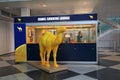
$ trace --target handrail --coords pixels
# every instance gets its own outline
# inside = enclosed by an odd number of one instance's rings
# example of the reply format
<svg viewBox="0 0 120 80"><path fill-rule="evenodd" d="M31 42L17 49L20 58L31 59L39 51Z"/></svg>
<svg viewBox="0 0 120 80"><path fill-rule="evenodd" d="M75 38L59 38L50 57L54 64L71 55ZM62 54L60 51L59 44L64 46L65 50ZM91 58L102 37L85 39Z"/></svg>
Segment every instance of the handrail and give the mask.
<svg viewBox="0 0 120 80"><path fill-rule="evenodd" d="M114 28L119 28L116 26L118 25L114 23L107 20L99 19L101 21L105 23Z"/></svg>
<svg viewBox="0 0 120 80"><path fill-rule="evenodd" d="M116 17L118 18L107 18L107 20L114 23L118 25L120 25L120 17Z"/></svg>
<svg viewBox="0 0 120 80"><path fill-rule="evenodd" d="M117 29L118 28L117 24L115 24L107 20L99 19L99 20L101 24L98 23L98 36L100 36L100 35L105 33L113 29ZM102 23L102 27L101 25Z"/></svg>

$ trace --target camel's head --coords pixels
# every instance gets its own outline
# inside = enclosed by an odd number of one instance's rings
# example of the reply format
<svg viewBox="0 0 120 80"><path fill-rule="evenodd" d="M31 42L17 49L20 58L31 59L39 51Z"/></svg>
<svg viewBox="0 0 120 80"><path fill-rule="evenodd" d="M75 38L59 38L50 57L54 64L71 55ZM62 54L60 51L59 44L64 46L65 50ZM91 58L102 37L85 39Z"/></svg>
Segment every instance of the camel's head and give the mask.
<svg viewBox="0 0 120 80"><path fill-rule="evenodd" d="M66 31L66 27L59 27L56 29L57 33L62 33Z"/></svg>

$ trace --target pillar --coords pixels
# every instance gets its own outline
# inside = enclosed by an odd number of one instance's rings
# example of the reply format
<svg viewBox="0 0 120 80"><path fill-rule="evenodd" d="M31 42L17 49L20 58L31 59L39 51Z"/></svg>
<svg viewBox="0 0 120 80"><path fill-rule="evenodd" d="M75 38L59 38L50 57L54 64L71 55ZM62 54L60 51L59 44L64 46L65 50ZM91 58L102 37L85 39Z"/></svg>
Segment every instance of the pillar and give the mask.
<svg viewBox="0 0 120 80"><path fill-rule="evenodd" d="M30 9L28 8L21 8L21 16L30 16Z"/></svg>

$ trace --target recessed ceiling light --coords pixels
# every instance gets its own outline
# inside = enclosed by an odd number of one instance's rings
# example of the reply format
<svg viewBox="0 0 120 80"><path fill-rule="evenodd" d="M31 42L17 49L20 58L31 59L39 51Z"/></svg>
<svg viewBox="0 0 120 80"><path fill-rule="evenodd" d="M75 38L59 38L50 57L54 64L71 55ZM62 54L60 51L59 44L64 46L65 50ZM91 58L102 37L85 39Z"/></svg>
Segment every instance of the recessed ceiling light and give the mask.
<svg viewBox="0 0 120 80"><path fill-rule="evenodd" d="M84 6L85 5L89 2L83 2Z"/></svg>
<svg viewBox="0 0 120 80"><path fill-rule="evenodd" d="M44 4L41 6L46 7L48 6Z"/></svg>

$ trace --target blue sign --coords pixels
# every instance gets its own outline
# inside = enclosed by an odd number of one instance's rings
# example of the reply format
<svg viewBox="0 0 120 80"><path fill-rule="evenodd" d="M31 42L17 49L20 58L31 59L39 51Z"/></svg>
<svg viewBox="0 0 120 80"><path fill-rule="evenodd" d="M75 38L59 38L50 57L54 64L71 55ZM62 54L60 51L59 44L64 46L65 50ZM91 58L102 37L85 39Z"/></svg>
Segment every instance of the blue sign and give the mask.
<svg viewBox="0 0 120 80"><path fill-rule="evenodd" d="M14 34L15 44L15 49L21 45L24 44L26 44L26 25L24 24L14 24L14 32L15 36Z"/></svg>
<svg viewBox="0 0 120 80"><path fill-rule="evenodd" d="M17 23L24 23L37 22L53 22L66 21L80 21L93 20L97 20L97 14L76 14L72 15L64 15L50 16L34 16L30 17L32 16L28 17L15 17L14 22Z"/></svg>

